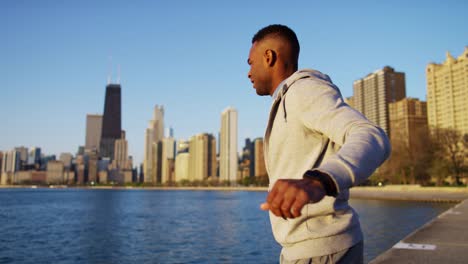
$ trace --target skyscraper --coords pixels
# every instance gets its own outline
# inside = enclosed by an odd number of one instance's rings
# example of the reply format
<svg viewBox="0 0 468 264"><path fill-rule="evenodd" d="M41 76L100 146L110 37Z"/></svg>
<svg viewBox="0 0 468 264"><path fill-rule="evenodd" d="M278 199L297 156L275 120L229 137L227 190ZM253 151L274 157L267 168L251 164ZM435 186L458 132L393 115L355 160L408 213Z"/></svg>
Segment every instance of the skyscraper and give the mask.
<svg viewBox="0 0 468 264"><path fill-rule="evenodd" d="M0 184L5 185L14 182L13 178L16 171L20 170L20 152L16 150L12 150L4 153L3 159L2 162L2 170L0 176Z"/></svg>
<svg viewBox="0 0 468 264"><path fill-rule="evenodd" d="M114 156L114 152L115 140L119 139L121 135L121 88L120 84L107 84L106 89L104 112L102 122L102 129L100 143L100 157L108 157L112 159Z"/></svg>
<svg viewBox="0 0 468 264"><path fill-rule="evenodd" d="M253 178L255 175L255 160L254 156L255 152L255 147L254 142L249 139L251 138L246 138L245 141L245 145L242 150L238 165L239 174L242 179L247 178Z"/></svg>
<svg viewBox="0 0 468 264"><path fill-rule="evenodd" d="M92 184L97 182L98 176L98 157L96 153L94 152L90 152L88 157L87 166L88 169L87 170L88 177L87 181Z"/></svg>
<svg viewBox="0 0 468 264"><path fill-rule="evenodd" d="M116 168L123 169L131 169L131 165L130 167L128 167L129 163L128 154L128 142L125 137L125 131L121 131L121 137L115 141L114 162Z"/></svg>
<svg viewBox="0 0 468 264"><path fill-rule="evenodd" d="M154 113L153 118L150 122L145 134L145 146L144 161L143 165L144 169L144 181L151 183L156 183L158 176L158 170L160 173L161 168L158 168L158 143L163 140L164 134L164 107L156 105L154 109Z"/></svg>
<svg viewBox="0 0 468 264"><path fill-rule="evenodd" d="M406 97L405 78L405 74L402 72L396 72L392 67L387 66L382 69L376 71L368 75L362 79L356 80L353 84L354 93L353 96L353 100L354 108L361 112L363 114L371 121L380 126L388 135L390 134L389 117L388 104L402 99Z"/></svg>
<svg viewBox="0 0 468 264"><path fill-rule="evenodd" d="M41 148L39 147L34 147L30 149L28 159L28 165L30 165L30 167L34 167L35 169L39 169L41 160Z"/></svg>
<svg viewBox="0 0 468 264"><path fill-rule="evenodd" d="M115 141L114 159L109 167L109 171L108 180L122 184L132 182L133 173L132 168L132 158L128 156L128 142L125 138L125 131L121 131L121 137Z"/></svg>
<svg viewBox="0 0 468 264"><path fill-rule="evenodd" d="M228 107L222 112L221 119L220 147L220 180L223 181L235 182L237 179L238 162L237 145L237 123L238 115L237 110L231 107Z"/></svg>
<svg viewBox="0 0 468 264"><path fill-rule="evenodd" d="M100 148L100 142L102 130L103 115L98 115L88 114L86 118L86 128L85 149L88 151L98 151Z"/></svg>
<svg viewBox="0 0 468 264"><path fill-rule="evenodd" d="M165 137L162 141L162 153L161 157L162 161L161 170L161 182L163 183L174 182L173 171L173 169L175 165L175 139L172 137Z"/></svg>
<svg viewBox="0 0 468 264"><path fill-rule="evenodd" d="M196 180L201 181L209 178L214 179L216 176L216 141L215 137L210 134L205 133L192 136L189 140L189 180L194 181Z"/></svg>
<svg viewBox="0 0 468 264"><path fill-rule="evenodd" d="M27 148L23 146L19 147L15 147L15 150L19 152L20 154L20 169L22 170L24 167L28 162L28 148Z"/></svg>
<svg viewBox="0 0 468 264"><path fill-rule="evenodd" d="M85 182L85 176L86 164L85 157L82 155L77 155L75 161L75 167L76 173L75 171L76 177L76 183L80 185L84 184Z"/></svg>
<svg viewBox="0 0 468 264"><path fill-rule="evenodd" d="M190 160L189 147L189 142L184 140L178 140L177 145L177 153L175 161L175 165L174 180L176 182L178 182L182 180L189 180L189 164Z"/></svg>
<svg viewBox="0 0 468 264"><path fill-rule="evenodd" d="M430 127L439 128L452 128L458 130L463 134L468 133L468 70L468 47L465 47L464 52L456 59L447 52L445 62L441 64L430 63L426 66L428 122Z"/></svg>

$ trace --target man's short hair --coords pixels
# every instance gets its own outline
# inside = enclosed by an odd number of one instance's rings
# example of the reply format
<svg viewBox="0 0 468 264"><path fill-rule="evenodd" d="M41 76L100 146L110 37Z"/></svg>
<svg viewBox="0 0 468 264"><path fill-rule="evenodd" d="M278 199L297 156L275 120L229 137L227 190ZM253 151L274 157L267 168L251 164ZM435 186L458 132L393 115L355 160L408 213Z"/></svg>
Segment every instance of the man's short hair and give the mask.
<svg viewBox="0 0 468 264"><path fill-rule="evenodd" d="M261 29L256 33L252 39L252 44L255 42L260 41L270 36L275 37L279 37L289 42L291 49L292 54L296 62L297 62L299 56L300 48L299 42L296 35L294 31L288 27L284 25L277 24L273 24L265 27Z"/></svg>

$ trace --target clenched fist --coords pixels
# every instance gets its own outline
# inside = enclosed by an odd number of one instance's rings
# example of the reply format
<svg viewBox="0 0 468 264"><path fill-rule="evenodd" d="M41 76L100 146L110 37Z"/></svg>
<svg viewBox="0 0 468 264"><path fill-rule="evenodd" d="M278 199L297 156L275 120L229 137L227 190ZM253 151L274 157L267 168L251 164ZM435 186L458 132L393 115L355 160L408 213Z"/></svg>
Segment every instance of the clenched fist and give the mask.
<svg viewBox="0 0 468 264"><path fill-rule="evenodd" d="M316 203L323 199L326 193L323 184L318 180L310 178L306 178L302 179L285 179L277 181L270 192L267 197L266 203L261 204L261 210L269 210L276 216L284 218L295 218L300 216L303 206L309 203Z"/></svg>

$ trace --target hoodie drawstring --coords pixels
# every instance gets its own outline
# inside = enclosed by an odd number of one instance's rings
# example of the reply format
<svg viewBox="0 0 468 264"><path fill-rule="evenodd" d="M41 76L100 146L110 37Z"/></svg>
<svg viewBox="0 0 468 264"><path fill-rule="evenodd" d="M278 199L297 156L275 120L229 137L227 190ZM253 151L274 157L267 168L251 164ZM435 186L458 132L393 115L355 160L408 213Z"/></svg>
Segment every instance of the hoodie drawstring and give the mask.
<svg viewBox="0 0 468 264"><path fill-rule="evenodd" d="M287 122L287 115L285 103L285 96L284 94L283 100L283 104L284 118L286 124Z"/></svg>

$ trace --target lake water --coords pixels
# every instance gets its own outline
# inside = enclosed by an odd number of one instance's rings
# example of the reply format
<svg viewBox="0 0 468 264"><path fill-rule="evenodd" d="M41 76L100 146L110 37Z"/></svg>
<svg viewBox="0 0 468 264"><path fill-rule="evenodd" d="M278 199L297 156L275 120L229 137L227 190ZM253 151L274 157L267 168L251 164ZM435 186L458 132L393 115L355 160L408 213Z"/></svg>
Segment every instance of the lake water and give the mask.
<svg viewBox="0 0 468 264"><path fill-rule="evenodd" d="M0 189L0 263L277 263L280 250L273 237L267 213L257 209L265 199L267 192L217 191L180 191L124 190L56 189ZM411 232L449 208L454 204L362 200L351 200L351 204L359 214L365 237L365 262L369 261L392 246Z"/></svg>

